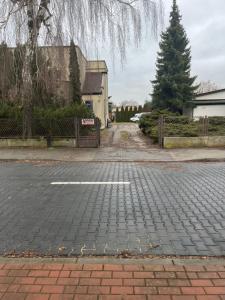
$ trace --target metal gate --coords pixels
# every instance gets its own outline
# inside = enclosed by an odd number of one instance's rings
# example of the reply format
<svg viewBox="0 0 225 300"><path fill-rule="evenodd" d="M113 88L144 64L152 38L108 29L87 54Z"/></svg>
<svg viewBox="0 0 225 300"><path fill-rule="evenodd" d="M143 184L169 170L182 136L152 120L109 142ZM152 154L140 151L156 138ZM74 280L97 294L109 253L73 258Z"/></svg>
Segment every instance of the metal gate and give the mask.
<svg viewBox="0 0 225 300"><path fill-rule="evenodd" d="M165 120L163 116L160 116L158 120L158 143L160 148L163 149L164 145L164 130Z"/></svg>
<svg viewBox="0 0 225 300"><path fill-rule="evenodd" d="M92 119L77 119L77 130L76 128L77 134L77 147L80 148L98 148L100 145L100 122L98 118L94 118Z"/></svg>

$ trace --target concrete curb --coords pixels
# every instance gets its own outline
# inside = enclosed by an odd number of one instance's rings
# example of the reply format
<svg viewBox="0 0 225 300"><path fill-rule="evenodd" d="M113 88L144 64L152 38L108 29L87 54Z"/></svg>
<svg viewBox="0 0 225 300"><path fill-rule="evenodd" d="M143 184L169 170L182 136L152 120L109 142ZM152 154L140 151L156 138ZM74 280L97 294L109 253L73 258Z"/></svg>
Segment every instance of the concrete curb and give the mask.
<svg viewBox="0 0 225 300"><path fill-rule="evenodd" d="M8 159L0 158L0 162L25 162L29 163L36 162L51 162L66 163L70 162L71 163L118 163L218 163L225 162L225 158L223 159L209 159L205 158L201 159L181 160L134 160L74 160L72 161L68 159L68 160L48 159L37 159L39 158L33 159L22 159L24 158L18 159Z"/></svg>
<svg viewBox="0 0 225 300"><path fill-rule="evenodd" d="M225 257L187 257L181 258L183 257L178 258L170 257L156 257L148 258L150 257L142 258L136 257L127 259L123 258L118 258L111 256L106 256L104 257L92 257L58 258L50 258L46 257L42 258L16 258L0 257L0 263L21 264L28 263L32 264L41 263L60 263L64 264L68 263L81 264L121 264L125 265L134 264L141 265L145 264L152 265L212 265L220 265L225 264Z"/></svg>

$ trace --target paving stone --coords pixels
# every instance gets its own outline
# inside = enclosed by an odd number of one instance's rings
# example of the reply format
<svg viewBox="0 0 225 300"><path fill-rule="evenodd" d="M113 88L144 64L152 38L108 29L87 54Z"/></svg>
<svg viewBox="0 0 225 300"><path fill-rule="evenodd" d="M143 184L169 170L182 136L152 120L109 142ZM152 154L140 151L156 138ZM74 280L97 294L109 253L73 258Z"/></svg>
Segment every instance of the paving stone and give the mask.
<svg viewBox="0 0 225 300"><path fill-rule="evenodd" d="M214 256L225 255L225 215L224 211L225 201L225 163L173 163L166 164L117 162L109 163L44 163L1 162L0 171L0 205L1 209L0 228L0 254L13 253L20 253L28 251L45 255L65 255L70 256L77 255L118 254L125 251L135 254L180 255L209 255ZM51 181L130 181L130 186L94 186L90 185L74 186L52 186Z"/></svg>

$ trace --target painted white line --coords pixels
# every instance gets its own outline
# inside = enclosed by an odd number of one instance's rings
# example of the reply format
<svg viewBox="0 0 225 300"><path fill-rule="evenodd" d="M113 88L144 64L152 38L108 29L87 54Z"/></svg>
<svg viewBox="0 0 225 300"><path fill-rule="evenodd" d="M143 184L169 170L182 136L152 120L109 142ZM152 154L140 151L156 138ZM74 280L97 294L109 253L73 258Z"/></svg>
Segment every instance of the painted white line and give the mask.
<svg viewBox="0 0 225 300"><path fill-rule="evenodd" d="M130 182L52 182L51 185L130 185Z"/></svg>

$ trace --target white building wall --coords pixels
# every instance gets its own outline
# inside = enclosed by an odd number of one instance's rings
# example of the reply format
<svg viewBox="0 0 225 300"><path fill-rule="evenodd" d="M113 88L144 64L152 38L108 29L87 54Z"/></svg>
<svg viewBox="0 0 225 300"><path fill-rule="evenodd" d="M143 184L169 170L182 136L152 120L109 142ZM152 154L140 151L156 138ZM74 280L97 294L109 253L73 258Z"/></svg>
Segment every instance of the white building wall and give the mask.
<svg viewBox="0 0 225 300"><path fill-rule="evenodd" d="M197 95L196 100L212 100L216 99L217 100L221 100L225 99L225 91L219 91L221 92L216 92L209 94L198 96Z"/></svg>
<svg viewBox="0 0 225 300"><path fill-rule="evenodd" d="M209 117L220 116L224 116L225 118L225 105L200 105L195 108L194 107L193 113L193 117L203 117L207 116Z"/></svg>

